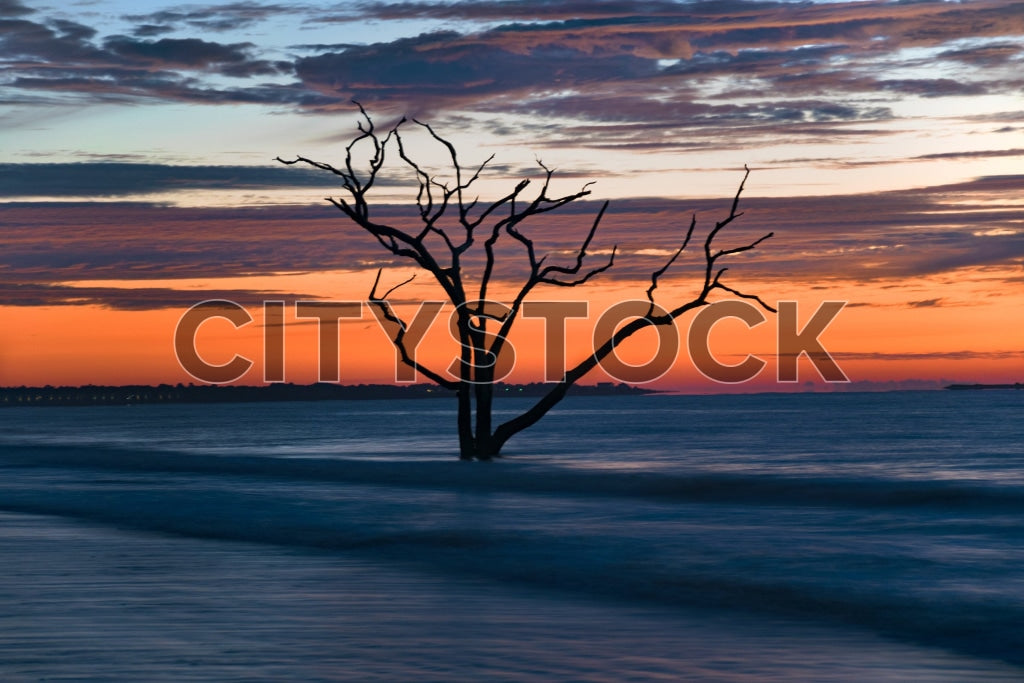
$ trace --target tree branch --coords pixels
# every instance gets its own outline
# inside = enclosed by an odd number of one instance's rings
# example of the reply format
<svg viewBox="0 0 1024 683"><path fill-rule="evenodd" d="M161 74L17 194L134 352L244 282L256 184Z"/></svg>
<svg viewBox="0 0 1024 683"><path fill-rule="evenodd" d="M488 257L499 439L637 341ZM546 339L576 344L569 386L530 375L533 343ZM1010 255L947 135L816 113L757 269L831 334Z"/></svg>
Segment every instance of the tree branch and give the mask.
<svg viewBox="0 0 1024 683"><path fill-rule="evenodd" d="M378 269L374 283L368 296L368 301L378 309L386 320L394 324L396 328L392 343L398 351L404 363L429 378L440 386L452 390L457 390L459 386L458 382L448 379L439 373L432 370L415 359L409 352L404 342L408 327L407 323L399 317L387 299L393 293L400 288L415 279L415 274L406 280L392 287L382 296L378 296L377 291L381 279L382 269Z"/></svg>
<svg viewBox="0 0 1024 683"><path fill-rule="evenodd" d="M712 253L714 240L721 230L742 214L738 210L739 199L750 171L745 165L745 174L735 195L728 216L717 223L705 239L704 246L706 273L701 290L695 297L662 315L654 315L654 292L657 288L659 279L678 258L691 241L696 225L696 216L693 217L682 242L665 264L651 274L651 285L646 292L650 307L647 316L634 319L619 328L589 356L567 371L560 380L528 410L498 426L494 432L494 441L499 447L515 434L531 426L539 420L565 396L571 386L588 373L624 341L640 330L649 326L668 325L685 313L708 304L708 297L714 289L721 289L737 296L755 301L769 311L777 312L758 296L746 294L722 283L721 279L727 268L722 268L712 275L717 260L722 257L750 250L774 235L769 233L745 245Z"/></svg>
<svg viewBox="0 0 1024 683"><path fill-rule="evenodd" d="M617 245L613 246L612 252L607 263L586 273L583 278L572 281L561 281L553 277L552 274L573 275L578 275L587 254L586 251L593 239L599 225L610 203L605 200L575 258L575 265L571 267L557 266L547 266L536 273L540 282L560 286L574 286L582 284L594 276L612 267L617 249Z"/></svg>
<svg viewBox="0 0 1024 683"><path fill-rule="evenodd" d="M696 214L692 214L691 222L683 240L679 247L662 267L651 274L651 284L646 293L648 299L651 305L649 310L653 310L654 303L654 292L657 288L659 279L674 263L687 247L695 230L696 224Z"/></svg>

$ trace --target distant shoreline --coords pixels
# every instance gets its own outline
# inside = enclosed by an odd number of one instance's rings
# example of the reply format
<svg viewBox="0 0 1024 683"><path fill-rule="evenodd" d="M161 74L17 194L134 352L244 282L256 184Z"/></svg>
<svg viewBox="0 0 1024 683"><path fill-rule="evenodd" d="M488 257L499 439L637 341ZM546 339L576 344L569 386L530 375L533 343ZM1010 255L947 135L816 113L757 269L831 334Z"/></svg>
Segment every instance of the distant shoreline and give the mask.
<svg viewBox="0 0 1024 683"><path fill-rule="evenodd" d="M1020 390L1024 389L1024 383L1017 383L1011 384L954 384L946 386L945 389L950 390L986 390L1003 389Z"/></svg>
<svg viewBox="0 0 1024 683"><path fill-rule="evenodd" d="M0 407L125 405L179 403L231 403L293 401L417 399L452 398L456 394L452 391L431 384L396 385L380 384L346 385L323 383L300 385L287 383L263 386L185 385L147 385L56 387L0 387ZM607 382L594 385L574 385L568 392L574 396L616 396L661 393L654 390ZM539 397L550 391L550 384L499 384L495 385L495 396L510 396Z"/></svg>

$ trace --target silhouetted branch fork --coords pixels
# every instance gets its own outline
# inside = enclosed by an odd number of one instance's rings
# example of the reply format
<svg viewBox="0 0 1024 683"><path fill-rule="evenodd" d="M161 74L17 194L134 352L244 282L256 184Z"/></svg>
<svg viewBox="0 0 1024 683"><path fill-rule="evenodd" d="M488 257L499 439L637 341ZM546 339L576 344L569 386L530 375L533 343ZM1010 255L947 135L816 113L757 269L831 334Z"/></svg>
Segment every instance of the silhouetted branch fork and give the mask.
<svg viewBox="0 0 1024 683"><path fill-rule="evenodd" d="M396 255L409 257L417 261L417 263L426 267L421 258L424 254L422 241L400 229L370 221L367 217L343 200L332 198L326 198L329 202L351 218L357 225L376 238L387 250Z"/></svg>
<svg viewBox="0 0 1024 683"><path fill-rule="evenodd" d="M716 274L711 284L710 289L721 289L730 293L738 297L755 301L765 309L773 313L778 313L776 309L765 302L758 296L744 293L736 289L721 283L721 278L728 269L723 266Z"/></svg>
<svg viewBox="0 0 1024 683"><path fill-rule="evenodd" d="M327 171L342 178L342 187L351 193L355 196L360 192L358 181L351 175L345 171L339 169L328 163L316 161L299 155L295 159L287 160L279 156L274 160L286 165L294 165L299 163L303 163L318 169Z"/></svg>
<svg viewBox="0 0 1024 683"><path fill-rule="evenodd" d="M406 154L402 136L396 132L395 137L398 148L399 157L413 170L417 178L419 187L416 199L417 206L421 217L425 222L429 222L434 203L431 185L439 185L417 163ZM435 216L435 220L443 213L446 207L448 196L444 194L445 200Z"/></svg>
<svg viewBox="0 0 1024 683"><path fill-rule="evenodd" d="M373 286L368 296L369 303L377 308L388 322L392 323L395 327L395 334L391 339L392 343L399 352L402 362L430 379L440 386L453 390L458 389L458 382L449 379L418 361L410 354L405 344L405 336L408 330L408 324L398 316L388 299L399 288L413 281L415 274L406 280L392 287L382 296L378 296L377 291L381 279L382 269L378 269Z"/></svg>
<svg viewBox="0 0 1024 683"><path fill-rule="evenodd" d="M750 243L739 247L718 251L714 256L715 259L723 256L727 256L752 250L761 243L774 236L774 232L770 232Z"/></svg>
<svg viewBox="0 0 1024 683"><path fill-rule="evenodd" d="M366 123L365 128L362 121L357 121L357 127L361 134L353 139L345 148L346 154L345 162L348 176L362 197L372 186L384 162L384 147L393 134L404 119L397 124L387 135L382 142L376 134L373 121L360 102L352 100L357 106L363 119ZM352 165L352 151L358 143L366 139L370 140L374 150L374 154L370 161L370 169L367 180L364 184L359 183L356 173Z"/></svg>
<svg viewBox="0 0 1024 683"><path fill-rule="evenodd" d="M577 251L575 259L575 265L571 267L559 266L547 266L537 273L542 282L547 282L551 284L563 284L550 278L551 274L577 275L582 267L583 262L587 254L587 250L593 239L609 205L609 201L605 201L595 218L583 242ZM616 245L607 264L589 273L583 281L611 267L617 247ZM531 259L531 263L535 263L538 267L541 266Z"/></svg>
<svg viewBox="0 0 1024 683"><path fill-rule="evenodd" d="M778 310L765 302L757 295L743 293L743 292L720 283L716 283L714 287L721 289L741 298L755 301L763 308L773 313L778 313Z"/></svg>
<svg viewBox="0 0 1024 683"><path fill-rule="evenodd" d="M672 255L661 268L653 272L651 276L651 285L646 291L647 298L651 304L651 308L649 310L653 311L654 301L654 292L657 288L659 279L675 262L688 246L694 233L697 223L696 214L692 214L691 221L684 238L680 245Z"/></svg>
<svg viewBox="0 0 1024 683"><path fill-rule="evenodd" d="M460 204L462 203L461 192L469 187L479 176L488 163L494 158L493 154L481 164L471 178L465 183L462 182L462 167L457 158L457 152L454 146L450 141L436 133L434 129L428 124L415 119L413 119L414 122L426 129L433 139L441 144L448 150L452 165L456 175L456 186L452 192L459 192L459 198Z"/></svg>
<svg viewBox="0 0 1024 683"><path fill-rule="evenodd" d="M407 279L395 285L391 288L380 298L386 300L397 290L403 286L415 280L416 275L414 274ZM376 290L381 276L382 269L378 269L377 275L370 295L371 300L375 297Z"/></svg>
<svg viewBox="0 0 1024 683"><path fill-rule="evenodd" d="M294 165L300 163L304 163L321 170L325 170L342 177L348 177L344 171L340 170L328 163L316 161L302 156L296 156L296 158L291 160L287 160L277 155L274 160L286 165Z"/></svg>
<svg viewBox="0 0 1024 683"><path fill-rule="evenodd" d="M474 220L469 222L467 229L472 230L478 226L495 211L505 204L514 204L515 199L530 183L530 179L522 179L516 186L513 191L501 198L493 202ZM478 200L474 200L469 206L475 206Z"/></svg>
<svg viewBox="0 0 1024 683"><path fill-rule="evenodd" d="M551 285L565 287L573 287L581 285L585 283L597 275L606 271L613 267L618 246L614 244L607 262L585 273L583 276L573 280L562 280L544 275L538 275L538 282ZM565 274L577 274L579 269L578 265L575 269L560 269ZM554 267L549 267L546 271Z"/></svg>
<svg viewBox="0 0 1024 683"><path fill-rule="evenodd" d="M750 173L750 169L744 164L745 173L734 196L729 215L721 221L717 222L715 226L709 233L705 241L705 252L708 258L711 258L710 248L713 241L719 232L743 214L737 212L740 197L744 189L746 181Z"/></svg>

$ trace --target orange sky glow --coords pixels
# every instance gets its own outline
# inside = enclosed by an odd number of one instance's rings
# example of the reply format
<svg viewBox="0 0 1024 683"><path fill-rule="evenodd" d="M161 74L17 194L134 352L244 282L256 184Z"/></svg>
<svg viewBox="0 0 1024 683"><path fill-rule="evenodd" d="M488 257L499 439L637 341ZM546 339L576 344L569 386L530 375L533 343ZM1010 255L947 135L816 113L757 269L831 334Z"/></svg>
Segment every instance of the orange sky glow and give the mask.
<svg viewBox="0 0 1024 683"><path fill-rule="evenodd" d="M707 347L726 366L754 354L767 366L739 385L717 382L703 375L685 345L694 313L675 321L681 348L673 365L648 384L658 389L692 392L937 388L950 383L1024 382L1024 89L1024 5L997 1L947 2L546 3L362 3L348 7L209 4L201 21L187 21L157 1L99 0L89 12L11 0L12 31L0 44L4 106L0 110L0 315L0 386L196 383L175 355L174 331L185 310L205 299L231 300L250 312L253 322L236 330L227 320L210 320L196 334L196 351L214 365L242 355L254 362L234 383L264 382L262 301L285 301L285 381L308 384L320 378L316 322L295 317L297 301L365 301L379 268L385 288L402 282L416 271L352 225L323 198L346 196L337 175L276 160L297 155L341 165L362 120L352 100L361 101L381 137L404 116L426 122L452 143L468 174L494 154L472 189L492 201L528 178L532 195L552 168L551 196L588 189L588 195L524 228L552 263L569 263L604 200L611 204L588 251L586 267L597 267L616 249L615 267L577 288L537 288L529 300L586 300L591 315L566 322L568 362L590 354L597 318L617 302L644 297L651 276L672 252L694 214L700 235L725 216L747 165L751 171L739 206L743 214L718 239L724 249L774 232L774 238L730 259L726 284L772 303L797 301L801 326L828 300L846 303L818 339L850 381L828 383L808 357L800 360L796 382L777 381L778 316L751 330L735 318L714 325ZM340 323L339 382L395 382L395 354L367 305L361 318ZM371 200L376 221L415 226L416 179L391 140ZM514 383L545 380L543 322L524 318L513 329ZM453 181L447 150L411 119L401 127L404 150L440 183ZM699 242L659 281L658 302L668 308L692 295L701 273ZM524 252L510 239L495 272L491 298L509 300L525 273ZM418 349L431 368L445 368L458 350L446 329L447 308ZM393 295L399 310L410 316L419 302L443 298L423 273ZM642 333L619 349L623 362L642 366L655 355L655 333ZM372 151L365 141L353 151L352 166L365 175ZM463 264L468 281L481 259L470 253ZM619 379L596 370L585 383Z"/></svg>
<svg viewBox="0 0 1024 683"><path fill-rule="evenodd" d="M686 335L693 313L677 321L680 350L671 370L646 385L665 390L707 392L814 389L833 390L870 386L890 387L908 379L936 382L1015 382L1022 366L1023 331L1007 320L1007 310L1024 307L1024 290L992 297L989 281L1014 276L1014 272L986 271L963 273L956 281L936 275L909 283L832 282L826 286L794 280L749 280L744 288L762 294L768 302L798 301L801 328L824 300L849 302L818 338L852 382L830 386L806 356L798 364L799 380L796 384L776 382L777 316L768 315L766 322L752 329L740 320L725 318L713 327L707 348L724 365L737 364L750 354L768 363L757 376L741 384L724 384L705 377L697 370L686 348ZM174 333L185 309L123 310L101 305L72 303L58 306L3 306L5 329L26 332L4 335L0 366L5 385L157 384L201 381L187 372L174 354ZM361 319L341 321L338 334L339 380L347 384L395 382L398 360L385 333L364 302ZM235 384L264 384L264 325L261 305L247 305L254 321L237 329L224 317L207 320L195 335L195 349L210 365L220 365L239 355L254 362ZM304 384L333 378L321 377L317 321L296 318L294 295L267 299L285 301L285 381ZM572 294L586 294L590 316L566 321L565 355L571 365L591 349L595 320L615 303L642 294L648 283L638 280L574 290ZM543 320L523 318L510 339L517 360L507 382L533 382L545 380ZM450 304L438 315L418 350L418 358L435 369L449 366L459 349L447 331ZM311 286L301 291L332 301L359 301L358 292L373 283L371 271L323 276L323 289ZM643 367L653 359L658 344L654 333L642 333L625 344L618 355L625 363ZM286 290L302 276L280 276L281 283L265 277L264 291ZM945 304L916 305L907 301L940 290ZM587 377L587 382L623 380L597 370ZM102 283L132 292L133 280ZM398 309L409 320L415 313L415 305L405 304ZM422 286L424 300L437 299L436 293ZM674 288L684 292L686 281L679 281ZM571 299L566 292L553 292L561 299ZM196 304L206 295L196 294Z"/></svg>

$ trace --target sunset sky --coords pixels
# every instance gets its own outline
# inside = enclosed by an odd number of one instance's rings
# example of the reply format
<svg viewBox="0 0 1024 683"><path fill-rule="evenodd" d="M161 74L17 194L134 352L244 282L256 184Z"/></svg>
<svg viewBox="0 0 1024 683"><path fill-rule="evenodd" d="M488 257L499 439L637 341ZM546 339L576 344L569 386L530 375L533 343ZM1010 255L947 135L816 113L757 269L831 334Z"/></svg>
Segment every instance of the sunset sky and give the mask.
<svg viewBox="0 0 1024 683"><path fill-rule="evenodd" d="M776 317L750 331L738 320L722 320L708 344L722 364L738 363L749 353L769 361L764 372L742 386L717 384L701 376L685 353L653 386L684 391L937 387L950 382L1024 382L1024 2L587 1L199 3L105 0L64 3L0 0L0 386L195 382L177 362L173 345L175 325L189 306L207 299L228 299L248 307L255 321L237 330L225 320L211 320L197 332L197 351L212 364L242 354L255 362L238 383L262 383L263 300L286 301L286 380L303 384L317 380L316 321L295 318L296 300L365 301L379 267L389 288L413 274L323 199L343 194L330 174L274 162L297 154L340 165L358 120L355 98L383 131L404 115L427 122L454 144L469 167L496 155L477 187L484 198L496 198L527 177L539 180L537 159L555 170L553 189L568 195L592 180L591 196L528 228L540 246L568 262L604 200L612 202L589 252L594 267L617 245L616 266L583 287L539 289L533 299L587 299L591 316L567 322L569 361L587 354L592 324L614 302L641 297L695 211L699 230L726 216L746 165L752 170L739 206L745 213L721 238L721 247L736 246L771 231L775 237L729 262L728 284L770 302L798 300L801 325L825 301L848 302L819 339L852 381L830 387L805 359L796 384L775 381ZM341 322L340 382L394 382L394 353L367 307L360 318ZM522 321L512 381L542 380L539 321ZM380 217L399 215L405 194L400 159L393 153L378 196ZM423 343L422 357L443 368L454 355L444 312ZM657 293L666 308L693 291L693 271L682 262L667 274ZM439 294L422 276L399 292L406 312ZM637 365L650 357L650 336L639 335L621 356ZM411 126L410 151L434 162L442 157ZM511 286L524 263L513 253L497 274ZM677 321L683 341L691 318Z"/></svg>

